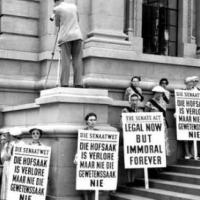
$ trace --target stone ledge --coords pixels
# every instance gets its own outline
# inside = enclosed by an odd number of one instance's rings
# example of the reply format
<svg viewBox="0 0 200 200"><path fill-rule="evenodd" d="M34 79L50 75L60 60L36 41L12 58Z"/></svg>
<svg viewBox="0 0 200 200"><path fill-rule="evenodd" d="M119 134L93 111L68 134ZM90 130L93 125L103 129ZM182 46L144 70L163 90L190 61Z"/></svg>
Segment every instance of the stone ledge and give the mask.
<svg viewBox="0 0 200 200"><path fill-rule="evenodd" d="M174 65L191 66L200 67L200 61L199 59L191 58L176 57L166 56L156 55L148 54L138 53L134 51L129 51L116 49L116 50L104 48L89 47L91 48L88 48L84 49L84 58L94 57L105 58L117 59L124 60L137 61L141 62L156 63L161 63L165 64Z"/></svg>
<svg viewBox="0 0 200 200"><path fill-rule="evenodd" d="M0 111L4 112L11 112L25 110L39 108L39 105L38 105L34 103L29 103L31 104L26 104L14 106L7 106Z"/></svg>
<svg viewBox="0 0 200 200"><path fill-rule="evenodd" d="M22 17L30 17L39 19L39 0L10 0L12 1L6 0L2 0L1 3L1 9L0 13L4 15L12 15ZM13 6L14 5L16 6Z"/></svg>
<svg viewBox="0 0 200 200"><path fill-rule="evenodd" d="M129 86L130 82L129 80L125 80L114 78L110 76L105 77L101 77L97 75L93 76L85 76L83 80L84 85L87 87L107 88L112 88L117 89L115 88L121 89L125 89ZM158 82L152 81L142 81L140 84L141 88L144 90L151 90L154 86L158 84ZM175 88L178 89L182 89L185 87L184 84L174 83L169 86L168 89L173 92Z"/></svg>
<svg viewBox="0 0 200 200"><path fill-rule="evenodd" d="M85 87L90 87L102 89L108 89L106 88L114 89L118 89L122 90L128 87L130 82L129 80L124 80L109 76L105 77L98 77L98 75L93 75L95 76L87 76L83 77L83 83ZM40 90L44 89L45 79L46 78L44 78L37 80L24 80L24 76L23 79L10 79L10 77L6 76L4 78L0 77L0 88L3 89L7 89L12 90L10 89L25 90ZM142 81L140 85L143 90L151 90L154 86L158 84L157 82L153 81ZM184 88L184 84L174 83L167 88L172 92L173 92L175 88L178 89L182 89ZM47 86L47 88L55 88L57 83L56 84L56 79L54 80L49 80Z"/></svg>
<svg viewBox="0 0 200 200"><path fill-rule="evenodd" d="M88 39L86 39L84 45L85 49L96 47L106 49L115 49L127 51L131 51L132 49L131 42L129 41L122 40L122 41L115 39L109 39L99 38L95 36L96 37L92 37Z"/></svg>
<svg viewBox="0 0 200 200"><path fill-rule="evenodd" d="M26 52L21 51L9 50L0 50L0 59L7 59L16 60L31 61L37 62L38 60L38 53Z"/></svg>
<svg viewBox="0 0 200 200"><path fill-rule="evenodd" d="M129 107L129 105L128 101L116 100L114 100L111 106L116 107L120 107L124 108L125 107Z"/></svg>
<svg viewBox="0 0 200 200"><path fill-rule="evenodd" d="M116 50L104 48L99 48L91 47L89 48L85 48L83 52L83 59L85 59L91 57L107 58L116 59L135 61L141 62L160 63L172 65L191 66L200 67L200 59L191 58L175 57L145 54L141 53L137 53L133 51L127 50ZM32 61L38 62L39 61L46 60L50 60L51 58L51 51L47 51L39 53L34 53L22 51L21 52L13 50L2 50L1 48L0 53L0 59L10 59ZM59 56L59 51L55 52L54 60L58 60Z"/></svg>
<svg viewBox="0 0 200 200"><path fill-rule="evenodd" d="M106 96L106 97L108 96L108 92L107 90L95 89L88 89L70 88L59 87L51 89L43 90L40 92L40 96L43 97L55 95L57 94L58 95L77 95L92 96L90 95L95 96Z"/></svg>
<svg viewBox="0 0 200 200"><path fill-rule="evenodd" d="M103 38L101 39L105 38L103 39L108 38L115 39L117 41L118 39L118 42L122 41L126 42L125 41L126 38L127 40L128 36L120 31L108 30L106 30L96 29L88 33L88 36L91 40L92 38L90 37L94 36L98 38Z"/></svg>
<svg viewBox="0 0 200 200"><path fill-rule="evenodd" d="M9 131L16 127L20 128L24 134L28 133L30 129L37 127L37 128L42 129L45 133L46 138L53 137L60 135L68 137L69 135L73 135L72 136L77 133L79 129L83 129L85 128L85 124L80 125L82 124L79 123L75 124L68 123L70 124L63 124L53 123L55 124L50 124L42 125L38 124L29 126L21 126L5 127L1 128L0 131ZM117 129L107 124L97 124L96 128L97 127L100 130L112 131L116 131ZM76 137L77 135L73 136ZM47 134L49 135L46 135Z"/></svg>
<svg viewBox="0 0 200 200"><path fill-rule="evenodd" d="M41 91L41 94L39 98L37 99L36 100L36 104L45 104L61 102L62 103L72 103L91 104L95 104L108 105L112 104L112 100L113 101L109 96L108 98L108 91L104 90L94 89L87 89L69 88L65 88L57 87L59 88L55 88Z"/></svg>
<svg viewBox="0 0 200 200"><path fill-rule="evenodd" d="M39 53L35 53L23 51L7 50L0 49L0 59L7 59L14 60L31 61L36 62L46 60L51 60L52 55L52 51L47 51ZM53 60L58 60L59 58L59 51L56 51L54 56Z"/></svg>

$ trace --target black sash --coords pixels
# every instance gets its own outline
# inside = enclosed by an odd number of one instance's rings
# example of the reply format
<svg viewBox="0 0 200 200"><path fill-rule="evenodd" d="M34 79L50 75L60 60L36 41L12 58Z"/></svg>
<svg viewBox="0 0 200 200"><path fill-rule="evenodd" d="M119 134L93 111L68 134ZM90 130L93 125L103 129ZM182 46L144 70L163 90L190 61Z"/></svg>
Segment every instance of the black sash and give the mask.
<svg viewBox="0 0 200 200"><path fill-rule="evenodd" d="M165 94L163 94L163 98L166 103L167 103L168 105L169 101Z"/></svg>
<svg viewBox="0 0 200 200"><path fill-rule="evenodd" d="M154 106L161 112L163 113L164 119L166 123L167 129L169 127L166 117L166 112L157 102L152 99L150 100L149 100L152 104Z"/></svg>
<svg viewBox="0 0 200 200"><path fill-rule="evenodd" d="M137 112L137 111L132 109L131 107L127 107L128 112Z"/></svg>
<svg viewBox="0 0 200 200"><path fill-rule="evenodd" d="M91 131L96 130L96 131L100 129L94 128L95 129L90 129L87 127L82 130L93 130Z"/></svg>
<svg viewBox="0 0 200 200"><path fill-rule="evenodd" d="M149 100L151 104L152 102L152 105L156 107L160 112L162 112L164 117L166 117L166 112L155 100L151 99L152 100Z"/></svg>
<svg viewBox="0 0 200 200"><path fill-rule="evenodd" d="M136 94L141 98L141 103L144 99L144 98L139 92L136 87L131 86L131 87Z"/></svg>

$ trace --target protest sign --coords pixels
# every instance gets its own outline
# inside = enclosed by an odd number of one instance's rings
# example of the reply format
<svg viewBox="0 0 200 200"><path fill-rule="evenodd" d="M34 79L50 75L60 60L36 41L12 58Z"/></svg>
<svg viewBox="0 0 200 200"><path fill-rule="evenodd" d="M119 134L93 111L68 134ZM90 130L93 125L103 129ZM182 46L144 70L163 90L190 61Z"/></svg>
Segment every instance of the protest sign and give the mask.
<svg viewBox="0 0 200 200"><path fill-rule="evenodd" d="M163 117L162 113L158 112L146 113L139 112L141 113L122 113L123 132L124 144L124 150L125 168L155 168L166 167L166 162L165 141L164 128Z"/></svg>
<svg viewBox="0 0 200 200"><path fill-rule="evenodd" d="M197 92L186 90L175 90L175 95L176 115L176 124L177 136L177 140L200 140L200 92L196 91Z"/></svg>
<svg viewBox="0 0 200 200"><path fill-rule="evenodd" d="M79 130L78 135L77 153L78 155L77 163L76 180L76 190L115 190L117 185L118 169L118 154L119 136L119 132L107 131L85 130Z"/></svg>
<svg viewBox="0 0 200 200"><path fill-rule="evenodd" d="M51 152L51 148L46 146L25 145L21 145L17 144L19 145L14 145L13 151L13 155L11 161L9 179L8 194L7 199L11 200L45 200L46 198L47 183L48 177L50 158Z"/></svg>

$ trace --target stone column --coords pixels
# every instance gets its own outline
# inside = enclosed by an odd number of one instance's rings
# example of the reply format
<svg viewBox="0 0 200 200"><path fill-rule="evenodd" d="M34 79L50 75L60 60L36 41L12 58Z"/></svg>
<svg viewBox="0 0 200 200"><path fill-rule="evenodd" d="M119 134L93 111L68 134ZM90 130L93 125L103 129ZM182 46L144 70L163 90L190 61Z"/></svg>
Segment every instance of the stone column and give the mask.
<svg viewBox="0 0 200 200"><path fill-rule="evenodd" d="M54 44L56 39L57 29L55 26L55 22L54 21L50 21L50 18L53 12L54 1L52 0L43 0L41 1L40 2L40 16L39 29L40 49L39 56L38 56L41 63L41 76L40 85L43 89L45 82L45 80L48 73L49 67L51 61ZM57 66L59 55L59 50L56 44L56 49L49 76L48 77L47 87L53 87L57 84L56 83Z"/></svg>
<svg viewBox="0 0 200 200"><path fill-rule="evenodd" d="M183 1L179 1L179 11L178 30L179 28L178 35L178 56L189 57L196 57L196 47L192 33L193 25L193 12L192 14L193 8L193 0L181 0Z"/></svg>
<svg viewBox="0 0 200 200"><path fill-rule="evenodd" d="M143 48L142 30L142 6L143 0L134 0L133 3L133 33L134 37L133 38L132 43L135 48L134 49L139 52L142 52Z"/></svg>
<svg viewBox="0 0 200 200"><path fill-rule="evenodd" d="M85 42L85 46L86 48L93 47L98 47L120 49L125 49L125 50L131 47L130 42L126 40L128 36L124 33L124 0L108 0L110 1L101 0L95 1L97 0L93 0L90 2L91 6L91 14L90 18L91 26L91 30L88 34L88 38Z"/></svg>
<svg viewBox="0 0 200 200"><path fill-rule="evenodd" d="M126 14L125 23L126 29L125 31L127 32L129 41L130 41L134 50L138 52L142 52L143 47L142 32L142 0L127 0L126 3Z"/></svg>
<svg viewBox="0 0 200 200"><path fill-rule="evenodd" d="M199 58L200 54L200 19L199 21L200 17L200 1L198 0L196 0L196 37L197 51L197 55Z"/></svg>
<svg viewBox="0 0 200 200"><path fill-rule="evenodd" d="M56 31L55 24L54 26L54 21L50 21L50 19L49 19L53 12L53 0L43 0L41 1L40 2L40 22L39 27L40 45L40 52L42 52L51 51L53 46L54 45L52 45L55 39Z"/></svg>
<svg viewBox="0 0 200 200"><path fill-rule="evenodd" d="M127 1L126 2L126 14L127 12L126 19L126 30L130 41L133 37L133 23L134 17L133 19L134 14L133 5L133 0L129 0Z"/></svg>

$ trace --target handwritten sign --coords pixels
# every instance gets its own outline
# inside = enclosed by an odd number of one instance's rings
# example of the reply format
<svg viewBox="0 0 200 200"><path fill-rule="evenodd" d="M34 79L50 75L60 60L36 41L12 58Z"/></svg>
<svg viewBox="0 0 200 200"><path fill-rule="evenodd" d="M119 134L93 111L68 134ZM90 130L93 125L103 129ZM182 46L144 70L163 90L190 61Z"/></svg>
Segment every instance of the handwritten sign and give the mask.
<svg viewBox="0 0 200 200"><path fill-rule="evenodd" d="M176 115L176 120L177 136L177 140L200 140L200 92L196 92L187 90L175 90L175 95Z"/></svg>
<svg viewBox="0 0 200 200"><path fill-rule="evenodd" d="M151 113L122 113L123 132L124 140L124 150L125 168L147 168L166 167L166 160L165 143L164 128L163 117L162 113L157 112Z"/></svg>
<svg viewBox="0 0 200 200"><path fill-rule="evenodd" d="M78 160L76 178L76 190L115 190L117 185L118 169L118 154L119 136L119 132L105 131L79 130L78 135Z"/></svg>
<svg viewBox="0 0 200 200"><path fill-rule="evenodd" d="M13 155L11 159L8 193L7 199L11 200L45 200L46 198L47 183L48 177L50 158L51 152L51 148L46 146L23 145L14 145L13 151Z"/></svg>

